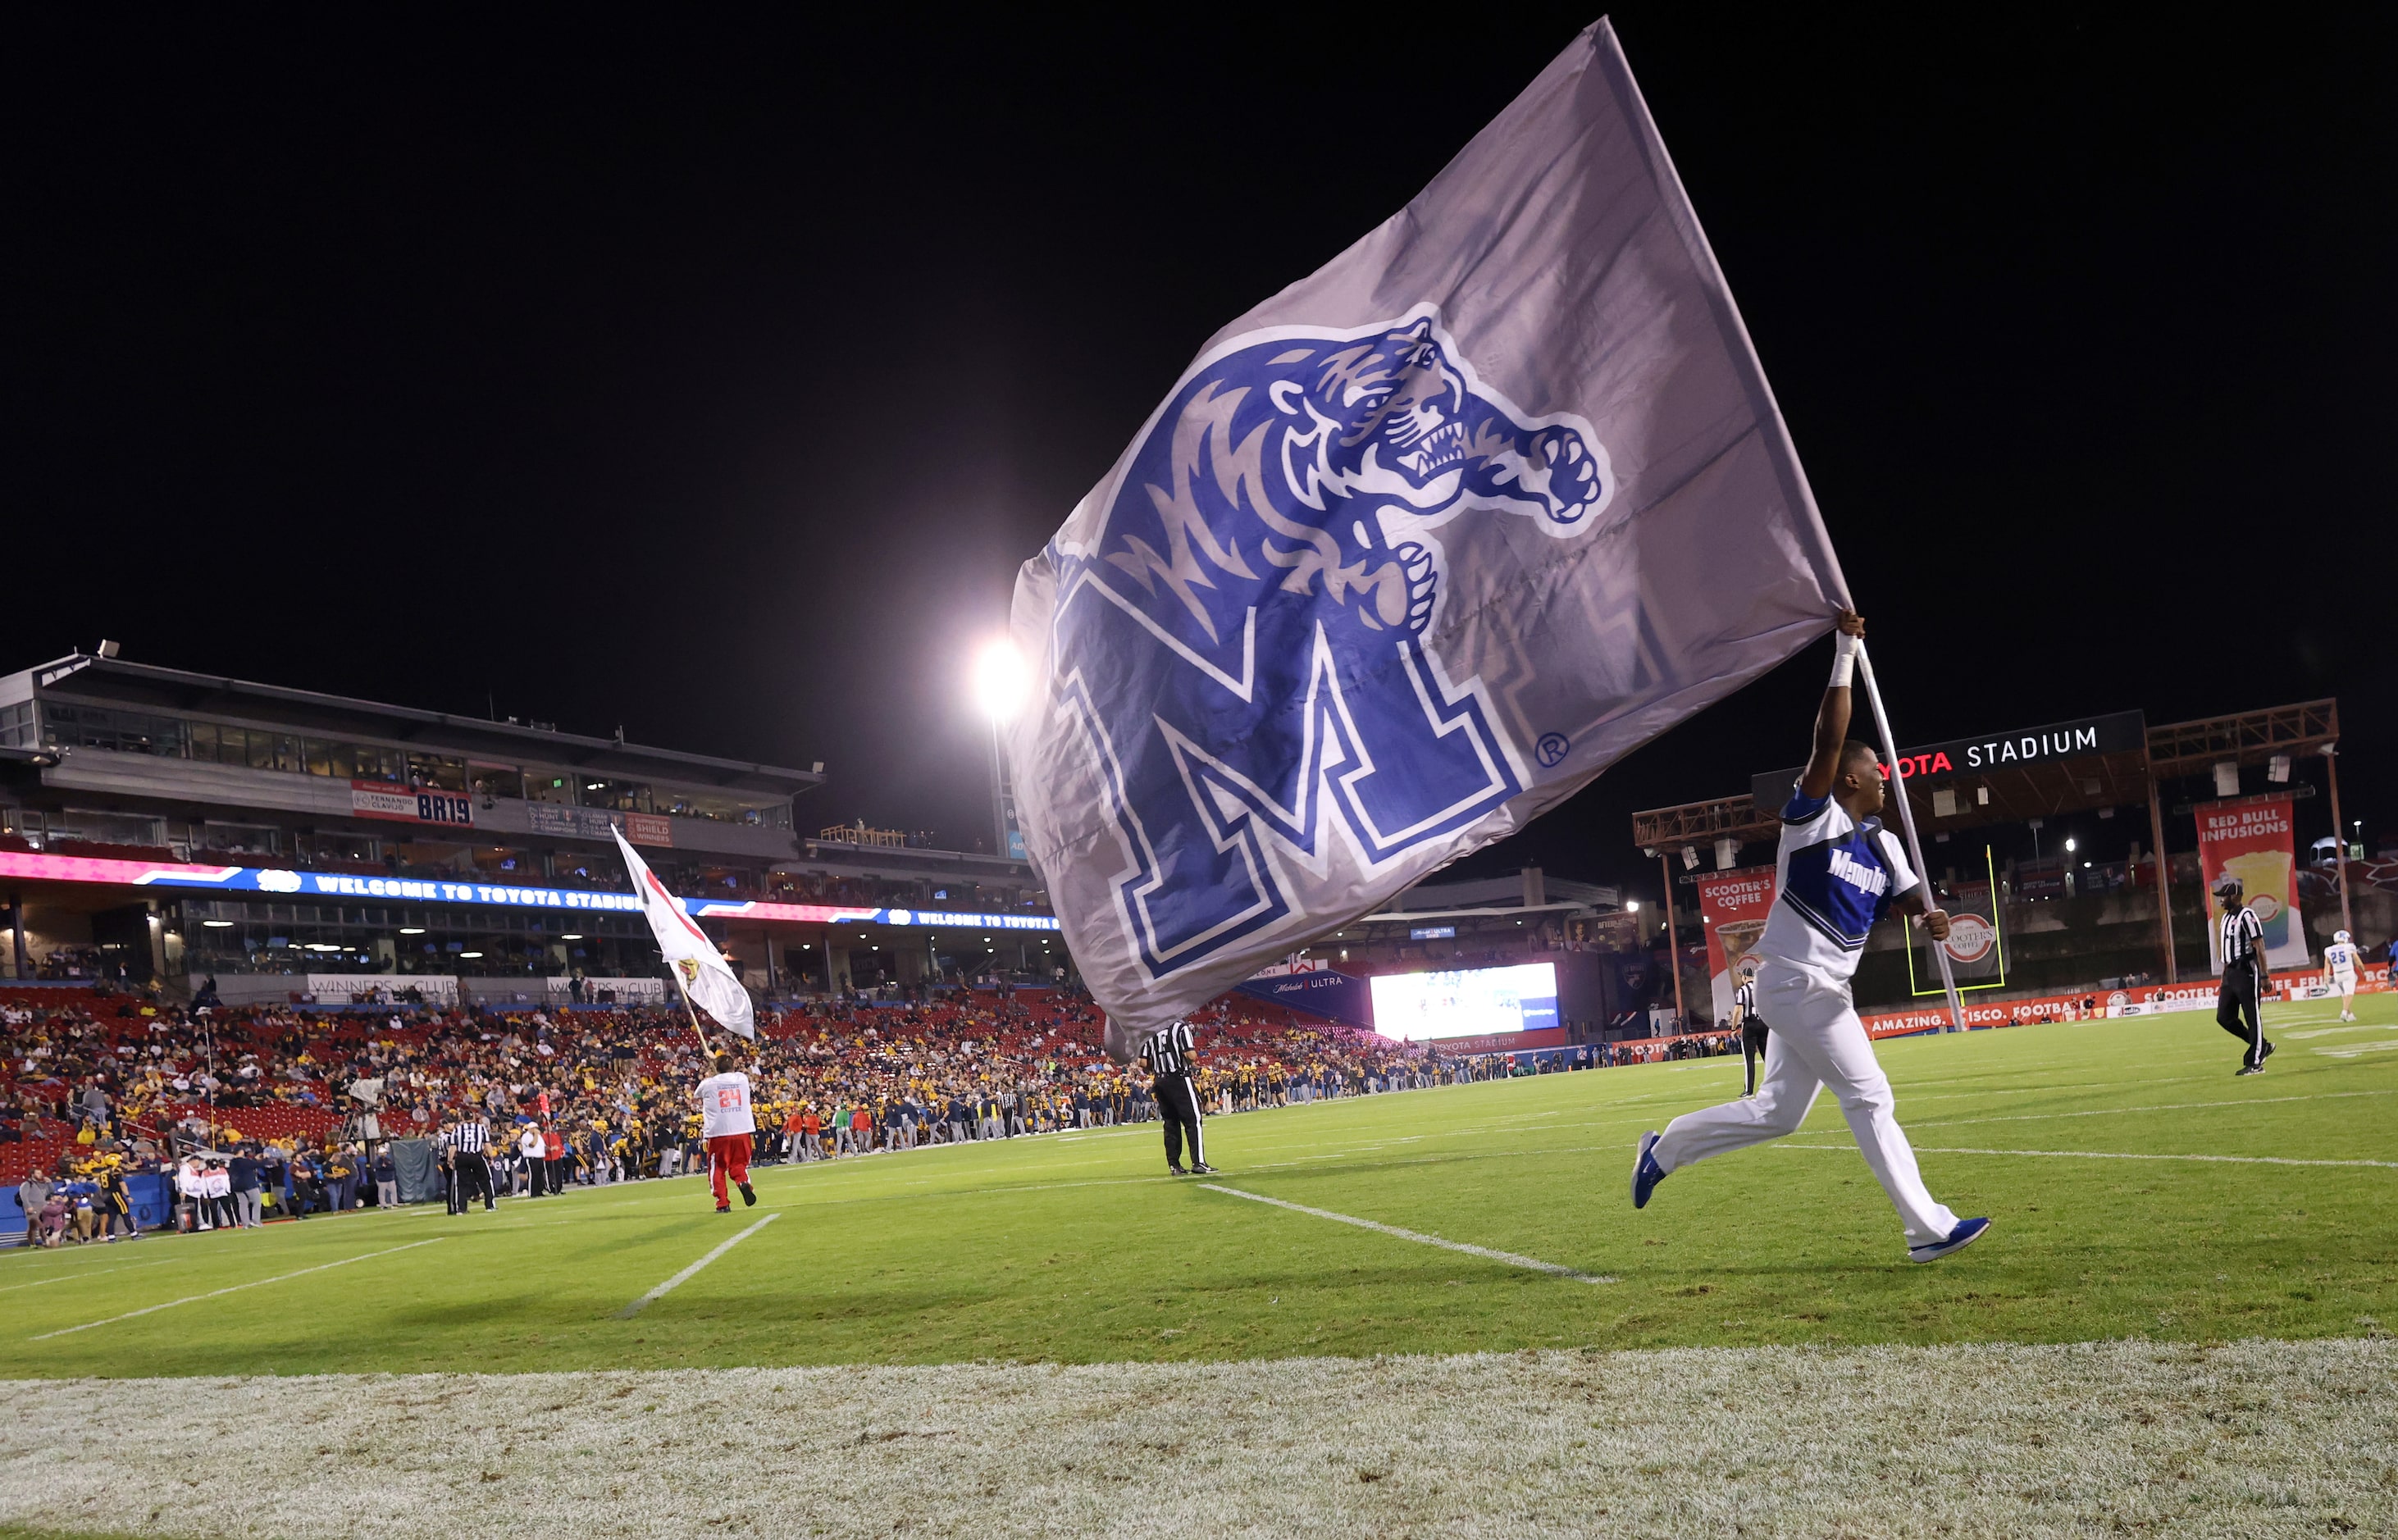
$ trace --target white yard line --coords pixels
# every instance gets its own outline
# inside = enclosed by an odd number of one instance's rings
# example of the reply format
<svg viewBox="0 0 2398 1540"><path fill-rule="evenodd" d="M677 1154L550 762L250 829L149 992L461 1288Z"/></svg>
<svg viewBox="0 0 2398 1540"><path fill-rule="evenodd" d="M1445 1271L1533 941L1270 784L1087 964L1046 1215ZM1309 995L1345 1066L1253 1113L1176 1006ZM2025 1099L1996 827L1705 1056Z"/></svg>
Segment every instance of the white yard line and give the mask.
<svg viewBox="0 0 2398 1540"><path fill-rule="evenodd" d="M2322 1159L2191 1154L2009 1150L1915 1145L1917 1153L2038 1157L2257 1164L2306 1167L2398 1169L2398 1161L2362 1159ZM1784 1142L1776 1147L1791 1149L1839 1151L1855 1149L1852 1144L1802 1144Z"/></svg>
<svg viewBox="0 0 2398 1540"><path fill-rule="evenodd" d="M34 1335L28 1341L40 1341L137 1317L173 1307L333 1268L436 1243L449 1237L434 1237L310 1267L271 1277L231 1286L155 1304L99 1320Z"/></svg>
<svg viewBox="0 0 2398 1540"><path fill-rule="evenodd" d="M2027 1121L2210 1109L2264 1104L2398 1095L2398 1088L2330 1093L2317 1093L2275 1097L2256 1097L2210 1101L2065 1111L2026 1114L2000 1114L1983 1117L1909 1121L1909 1128L1952 1127L2011 1121Z"/></svg>
<svg viewBox="0 0 2398 1540"><path fill-rule="evenodd" d="M746 1229L721 1243L695 1262L633 1302L617 1314L619 1319L633 1317L650 1304L687 1281L742 1241L780 1217L780 1212L769 1212Z"/></svg>
<svg viewBox="0 0 2398 1540"><path fill-rule="evenodd" d="M1360 1218L1294 1203L1214 1183L1199 1183L1204 1188L1327 1220L1337 1222L1417 1243L1457 1251L1593 1285L1619 1281L1611 1277L1592 1275L1540 1260L1428 1235Z"/></svg>
<svg viewBox="0 0 2398 1540"><path fill-rule="evenodd" d="M100 1276L115 1271L165 1264L186 1259L166 1258L155 1262L133 1263L61 1274L34 1281L0 1286L0 1291L7 1291Z"/></svg>

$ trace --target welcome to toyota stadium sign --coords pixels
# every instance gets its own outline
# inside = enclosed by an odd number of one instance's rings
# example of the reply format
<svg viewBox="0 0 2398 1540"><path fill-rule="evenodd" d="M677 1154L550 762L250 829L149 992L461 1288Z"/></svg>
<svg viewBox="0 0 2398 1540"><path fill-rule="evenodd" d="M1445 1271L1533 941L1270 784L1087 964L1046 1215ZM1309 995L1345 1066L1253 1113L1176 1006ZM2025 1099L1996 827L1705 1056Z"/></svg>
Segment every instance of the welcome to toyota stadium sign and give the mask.
<svg viewBox="0 0 2398 1540"><path fill-rule="evenodd" d="M274 868L235 867L0 852L0 878L229 893L256 893L273 897L366 899L388 902L639 912L640 900L629 894L431 879L367 876ZM889 908L682 898L678 901L694 917L734 921L802 924L867 923L906 926L960 925L991 930L1056 931L1059 923L1052 916L1005 913L975 913Z"/></svg>

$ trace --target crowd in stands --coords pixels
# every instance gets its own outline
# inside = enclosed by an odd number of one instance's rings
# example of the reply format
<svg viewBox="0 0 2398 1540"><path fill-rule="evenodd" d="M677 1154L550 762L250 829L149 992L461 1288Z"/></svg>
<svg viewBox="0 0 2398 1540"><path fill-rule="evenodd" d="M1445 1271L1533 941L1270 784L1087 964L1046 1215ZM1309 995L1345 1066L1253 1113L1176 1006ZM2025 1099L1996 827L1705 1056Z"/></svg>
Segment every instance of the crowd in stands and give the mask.
<svg viewBox="0 0 2398 1540"><path fill-rule="evenodd" d="M567 1009L410 1006L344 1010L274 1005L186 1008L134 993L0 987L0 1185L35 1177L26 1213L36 1236L61 1242L135 1231L124 1181L153 1172L168 1178L184 1224L205 1229L397 1200L391 1141L436 1138L464 1118L481 1121L503 1194L671 1175L702 1163L692 1087L709 1072L699 1035L680 1011L599 1006ZM954 991L894 1007L827 1002L762 1012L754 1046L715 1033L707 1048L734 1047L755 1081L760 1158L839 1159L932 1143L1017 1137L1154 1118L1146 1076L1110 1064L1098 1049L1101 1017L1086 997L1055 990ZM1201 1044L1195 1078L1207 1110L1219 1114L1531 1071L1504 1054L1456 1060L1354 1029L1306 1021L1271 1006L1218 1003L1193 1017ZM1633 1060L1632 1053L1595 1047L1551 1053L1538 1071Z"/></svg>

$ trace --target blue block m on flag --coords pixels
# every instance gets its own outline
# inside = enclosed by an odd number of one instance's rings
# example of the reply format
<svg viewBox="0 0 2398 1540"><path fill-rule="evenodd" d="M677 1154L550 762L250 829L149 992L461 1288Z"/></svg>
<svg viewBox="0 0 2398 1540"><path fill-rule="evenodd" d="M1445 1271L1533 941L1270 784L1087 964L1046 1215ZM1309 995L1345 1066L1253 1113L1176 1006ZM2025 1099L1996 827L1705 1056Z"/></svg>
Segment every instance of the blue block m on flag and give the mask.
<svg viewBox="0 0 2398 1540"><path fill-rule="evenodd" d="M1578 38L1408 206L1324 268L1233 322L1206 346L1113 466L1017 579L1012 632L1039 688L1005 739L1023 829L1083 975L1125 1040L1136 1041L1284 953L1379 906L1440 865L1514 831L1645 741L1764 672L1824 632L1847 588L1785 430L1731 297L1610 28L1602 21Z"/></svg>

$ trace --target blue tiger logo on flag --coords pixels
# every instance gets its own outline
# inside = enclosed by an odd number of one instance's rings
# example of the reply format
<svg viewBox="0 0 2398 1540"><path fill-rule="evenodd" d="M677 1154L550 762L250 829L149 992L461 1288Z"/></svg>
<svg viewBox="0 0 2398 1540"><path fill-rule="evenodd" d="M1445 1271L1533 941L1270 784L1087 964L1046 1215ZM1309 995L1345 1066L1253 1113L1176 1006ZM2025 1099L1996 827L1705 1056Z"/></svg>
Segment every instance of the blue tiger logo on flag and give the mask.
<svg viewBox="0 0 2398 1540"><path fill-rule="evenodd" d="M1328 940L1444 864L1518 831L1636 749L1822 636L1847 588L1762 371L1611 32L1602 20L1575 40L1404 209L1216 333L1125 451L1017 576L1010 639L1037 691L1005 728L1005 759L1028 860L1038 871L1115 1056L1292 948Z"/></svg>
<svg viewBox="0 0 2398 1540"><path fill-rule="evenodd" d="M1570 415L1529 418L1476 381L1429 306L1381 324L1338 332L1284 327L1235 339L1192 371L1131 453L1095 550L1071 560L1053 647L1081 665L1062 682L1101 761L1112 768L1112 813L1134 868L1118 887L1148 972L1159 978L1209 958L1292 912L1284 859L1318 870L1336 827L1371 871L1480 819L1525 789L1521 750L1496 723L1478 680L1448 668L1436 642L1446 570L1441 528L1456 518L1516 518L1542 535L1564 540L1589 531L1615 490L1605 450L1587 423Z"/></svg>

